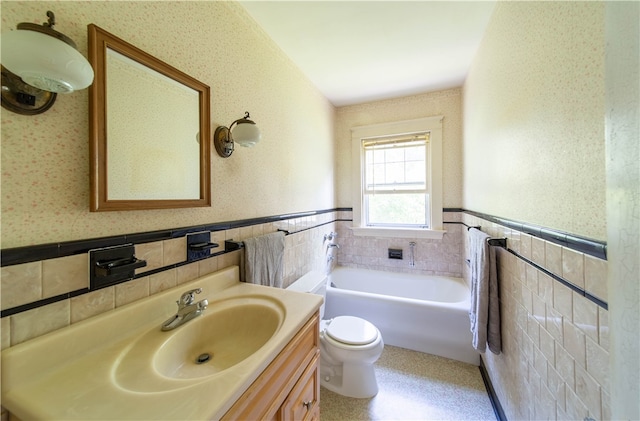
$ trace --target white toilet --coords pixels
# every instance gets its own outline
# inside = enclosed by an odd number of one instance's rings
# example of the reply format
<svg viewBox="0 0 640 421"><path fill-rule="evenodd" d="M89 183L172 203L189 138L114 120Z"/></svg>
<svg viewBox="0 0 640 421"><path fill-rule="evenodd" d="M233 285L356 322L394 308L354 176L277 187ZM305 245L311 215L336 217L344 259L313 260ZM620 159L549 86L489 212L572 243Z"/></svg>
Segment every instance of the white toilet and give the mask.
<svg viewBox="0 0 640 421"><path fill-rule="evenodd" d="M328 320L320 320L320 371L321 385L329 390L344 396L359 398L367 398L375 396L378 392L378 388L373 365L381 355L384 347L382 336L377 328L371 323L361 318L350 316L341 316ZM326 297L326 288L327 276L319 272L309 272L289 286L288 290L300 292L314 293ZM320 309L320 318L324 316L324 302Z"/></svg>

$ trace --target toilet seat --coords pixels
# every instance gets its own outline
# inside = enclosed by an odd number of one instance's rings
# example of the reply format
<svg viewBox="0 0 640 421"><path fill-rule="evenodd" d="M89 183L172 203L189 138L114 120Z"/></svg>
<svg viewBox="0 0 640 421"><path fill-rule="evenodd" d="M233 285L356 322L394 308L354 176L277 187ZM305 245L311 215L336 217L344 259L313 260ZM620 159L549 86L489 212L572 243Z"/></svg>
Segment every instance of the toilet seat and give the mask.
<svg viewBox="0 0 640 421"><path fill-rule="evenodd" d="M373 343L378 338L379 334L378 330L372 323L360 318L352 316L340 316L331 320L327 325L325 332L330 338L343 344L350 345L365 345Z"/></svg>

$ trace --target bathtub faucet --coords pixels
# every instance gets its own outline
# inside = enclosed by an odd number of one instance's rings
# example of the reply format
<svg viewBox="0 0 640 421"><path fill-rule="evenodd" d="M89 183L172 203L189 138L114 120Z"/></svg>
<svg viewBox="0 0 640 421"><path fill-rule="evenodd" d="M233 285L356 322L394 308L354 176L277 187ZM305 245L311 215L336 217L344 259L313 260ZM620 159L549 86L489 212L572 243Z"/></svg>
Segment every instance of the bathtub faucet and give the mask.
<svg viewBox="0 0 640 421"><path fill-rule="evenodd" d="M332 241L338 236L337 232L330 232L329 234L325 234L324 237L323 242L326 242L327 240L331 242Z"/></svg>
<svg viewBox="0 0 640 421"><path fill-rule="evenodd" d="M415 267L415 258L414 251L416 244L416 242L410 242L409 244L411 253L409 266L411 267Z"/></svg>
<svg viewBox="0 0 640 421"><path fill-rule="evenodd" d="M338 244L332 243L328 245L328 248L335 248L339 249L341 247Z"/></svg>

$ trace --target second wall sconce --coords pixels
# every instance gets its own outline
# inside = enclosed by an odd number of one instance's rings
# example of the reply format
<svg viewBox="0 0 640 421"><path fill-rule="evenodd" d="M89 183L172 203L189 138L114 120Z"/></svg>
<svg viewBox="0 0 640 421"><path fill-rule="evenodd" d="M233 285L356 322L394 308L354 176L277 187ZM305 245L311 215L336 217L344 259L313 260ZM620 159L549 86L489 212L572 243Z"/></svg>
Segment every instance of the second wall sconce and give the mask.
<svg viewBox="0 0 640 421"><path fill-rule="evenodd" d="M214 145L219 155L225 158L229 157L233 152L236 144L246 147L252 147L261 140L261 135L260 131L255 123L250 118L249 112L245 112L244 118L239 119L233 122L229 127L221 126L217 127L214 134Z"/></svg>
<svg viewBox="0 0 640 421"><path fill-rule="evenodd" d="M6 32L1 35L2 91L2 106L16 113L31 115L46 111L55 101L56 93L68 93L86 88L93 82L94 72L89 62L76 48L76 44L67 36L53 29L55 22L54 12L47 11L48 21L41 25L25 22L19 23L16 30Z"/></svg>

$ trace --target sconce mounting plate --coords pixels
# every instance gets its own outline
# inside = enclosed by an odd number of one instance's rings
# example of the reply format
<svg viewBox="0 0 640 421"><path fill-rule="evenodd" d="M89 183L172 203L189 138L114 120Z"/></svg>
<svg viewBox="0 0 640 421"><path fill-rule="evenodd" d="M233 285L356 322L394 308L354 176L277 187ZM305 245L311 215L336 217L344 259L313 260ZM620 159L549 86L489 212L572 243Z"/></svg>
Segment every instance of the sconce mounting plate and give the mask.
<svg viewBox="0 0 640 421"><path fill-rule="evenodd" d="M57 94L53 92L45 91L24 83L21 78L2 66L1 69L1 81L2 85L1 92L1 106L15 113L23 115L36 115L47 111L55 102Z"/></svg>
<svg viewBox="0 0 640 421"><path fill-rule="evenodd" d="M220 126L216 128L214 133L213 142L216 150L221 157L228 158L233 152L233 144L230 140L230 132L228 128L224 126ZM231 147L228 147L230 143Z"/></svg>

